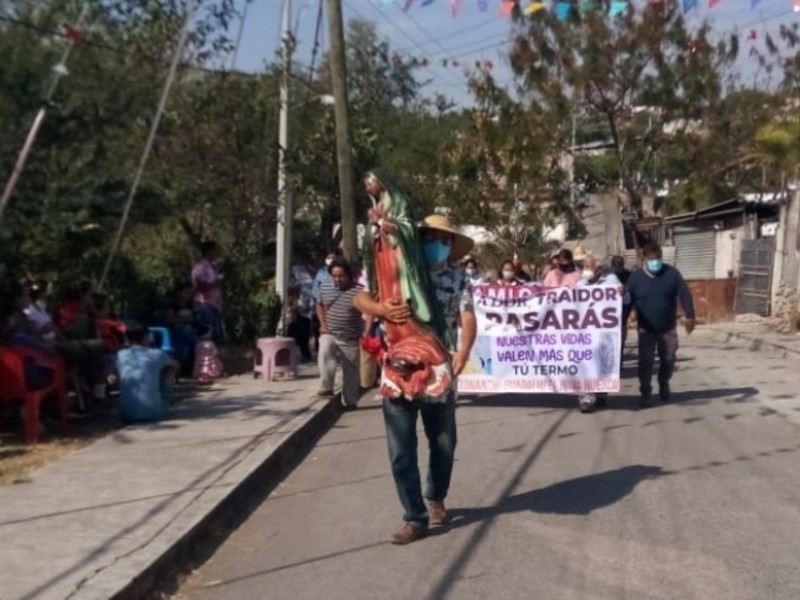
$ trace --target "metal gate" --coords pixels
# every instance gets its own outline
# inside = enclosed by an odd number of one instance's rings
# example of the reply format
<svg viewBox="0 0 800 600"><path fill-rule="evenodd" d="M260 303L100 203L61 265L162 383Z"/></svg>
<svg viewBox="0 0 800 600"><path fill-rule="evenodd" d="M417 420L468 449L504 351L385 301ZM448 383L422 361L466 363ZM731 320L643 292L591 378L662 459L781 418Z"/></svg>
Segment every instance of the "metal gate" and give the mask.
<svg viewBox="0 0 800 600"><path fill-rule="evenodd" d="M770 311L771 290L775 240L774 236L752 240L742 240L739 277L736 295L736 302L735 313L740 314L757 314L763 316L768 316Z"/></svg>
<svg viewBox="0 0 800 600"><path fill-rule="evenodd" d="M716 237L714 230L706 231L699 231L693 228L685 227L675 227L673 239L676 250L675 265L686 280L702 280L713 279L715 275Z"/></svg>

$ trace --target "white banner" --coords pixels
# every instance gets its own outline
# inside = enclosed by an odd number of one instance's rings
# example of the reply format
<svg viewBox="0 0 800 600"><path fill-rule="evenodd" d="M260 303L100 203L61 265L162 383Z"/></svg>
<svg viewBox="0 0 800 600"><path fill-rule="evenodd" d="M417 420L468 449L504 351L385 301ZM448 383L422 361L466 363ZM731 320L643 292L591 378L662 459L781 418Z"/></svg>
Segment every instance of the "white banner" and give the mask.
<svg viewBox="0 0 800 600"><path fill-rule="evenodd" d="M553 289L527 286L506 287L493 285L479 285L472 288L478 328L476 341L468 364L458 381L458 392L469 394L530 393L565 393L576 394L620 391L622 296L617 288L603 285Z"/></svg>

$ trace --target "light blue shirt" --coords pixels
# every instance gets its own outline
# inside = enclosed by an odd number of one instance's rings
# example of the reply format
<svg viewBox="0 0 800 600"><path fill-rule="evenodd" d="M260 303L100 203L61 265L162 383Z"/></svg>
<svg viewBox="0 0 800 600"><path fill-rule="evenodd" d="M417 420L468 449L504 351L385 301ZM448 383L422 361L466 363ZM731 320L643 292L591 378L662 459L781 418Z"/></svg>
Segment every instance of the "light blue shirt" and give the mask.
<svg viewBox="0 0 800 600"><path fill-rule="evenodd" d="M328 266L323 265L317 272L313 282L312 295L315 304L319 303L322 285L332 279Z"/></svg>
<svg viewBox="0 0 800 600"><path fill-rule="evenodd" d="M170 360L166 353L159 349L140 346L132 346L117 352L117 362L120 385L120 409L123 419L127 421L151 421L165 418L167 411L167 403L162 395L161 386L162 371L169 364Z"/></svg>

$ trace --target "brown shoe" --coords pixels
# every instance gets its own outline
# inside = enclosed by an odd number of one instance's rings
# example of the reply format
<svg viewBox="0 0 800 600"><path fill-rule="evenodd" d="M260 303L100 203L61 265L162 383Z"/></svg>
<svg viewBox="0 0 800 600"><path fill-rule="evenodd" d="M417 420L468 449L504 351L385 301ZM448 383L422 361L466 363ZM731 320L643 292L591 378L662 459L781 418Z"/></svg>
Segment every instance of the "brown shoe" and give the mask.
<svg viewBox="0 0 800 600"><path fill-rule="evenodd" d="M429 521L430 525L444 525L447 521L447 512L443 502L430 500L428 504Z"/></svg>
<svg viewBox="0 0 800 600"><path fill-rule="evenodd" d="M392 543L396 545L405 545L426 537L428 533L427 527L413 523L406 523L392 535Z"/></svg>

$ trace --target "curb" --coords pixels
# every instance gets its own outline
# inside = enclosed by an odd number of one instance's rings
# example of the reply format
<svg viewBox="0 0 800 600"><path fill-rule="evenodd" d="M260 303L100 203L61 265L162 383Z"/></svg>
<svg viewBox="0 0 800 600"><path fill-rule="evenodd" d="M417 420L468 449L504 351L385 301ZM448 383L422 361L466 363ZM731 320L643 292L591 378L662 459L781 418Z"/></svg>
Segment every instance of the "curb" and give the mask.
<svg viewBox="0 0 800 600"><path fill-rule="evenodd" d="M119 591L110 596L108 600L124 600L163 599L178 591L183 577L208 560L233 530L243 523L277 486L309 453L317 442L341 416L342 410L338 397L334 397L299 424L298 428L281 442L267 458L231 490L229 494L176 542Z"/></svg>
<svg viewBox="0 0 800 600"><path fill-rule="evenodd" d="M726 343L736 343L750 351L757 352L768 352L779 355L784 358L795 358L800 357L800 349L791 348L782 344L764 339L756 335L737 332L721 329L708 329L712 335Z"/></svg>

